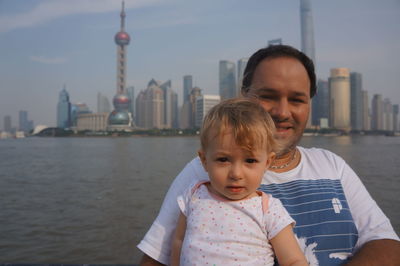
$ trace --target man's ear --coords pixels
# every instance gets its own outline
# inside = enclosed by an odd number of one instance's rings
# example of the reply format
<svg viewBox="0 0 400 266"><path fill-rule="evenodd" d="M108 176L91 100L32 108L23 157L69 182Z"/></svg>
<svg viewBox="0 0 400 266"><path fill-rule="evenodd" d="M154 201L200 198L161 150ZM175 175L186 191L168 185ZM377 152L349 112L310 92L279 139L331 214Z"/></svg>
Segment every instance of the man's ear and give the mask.
<svg viewBox="0 0 400 266"><path fill-rule="evenodd" d="M268 156L266 164L266 169L270 168L269 167L275 159L276 155L276 153L274 152L269 152L271 153L267 154L267 158Z"/></svg>
<svg viewBox="0 0 400 266"><path fill-rule="evenodd" d="M207 171L207 166L205 153L201 148L198 152L198 155L205 170Z"/></svg>

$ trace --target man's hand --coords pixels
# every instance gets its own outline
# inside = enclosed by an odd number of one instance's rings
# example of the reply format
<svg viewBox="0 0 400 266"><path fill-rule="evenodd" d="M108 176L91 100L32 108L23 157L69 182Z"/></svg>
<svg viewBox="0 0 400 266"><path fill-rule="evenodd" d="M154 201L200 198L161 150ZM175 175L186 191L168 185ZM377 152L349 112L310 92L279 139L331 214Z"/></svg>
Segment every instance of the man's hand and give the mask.
<svg viewBox="0 0 400 266"><path fill-rule="evenodd" d="M141 261L139 265L142 266L160 266L165 264L162 264L155 260L145 254L144 254Z"/></svg>
<svg viewBox="0 0 400 266"><path fill-rule="evenodd" d="M392 266L390 265L396 266L400 265L400 242L395 240L383 239L381 240L375 240L365 243L362 247L351 259L346 265L351 266L370 266L379 265Z"/></svg>

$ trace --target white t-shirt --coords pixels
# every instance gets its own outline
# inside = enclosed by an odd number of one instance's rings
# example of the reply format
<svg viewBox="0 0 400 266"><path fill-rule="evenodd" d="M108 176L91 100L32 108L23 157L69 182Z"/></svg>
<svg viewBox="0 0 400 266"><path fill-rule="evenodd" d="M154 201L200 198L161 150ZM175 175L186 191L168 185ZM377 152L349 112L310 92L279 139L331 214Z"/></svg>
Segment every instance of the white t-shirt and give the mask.
<svg viewBox="0 0 400 266"><path fill-rule="evenodd" d="M307 258L311 265L341 265L352 254L366 242L377 239L392 239L399 240L388 219L377 205L353 170L338 156L326 150L314 148L308 149L298 147L301 154L301 161L297 167L285 173L266 172L259 190L271 195L279 199L296 223L294 231ZM180 211L176 200L178 195L182 194L192 183L209 179L198 157L189 162L176 178L169 189L158 216L145 236L138 246L145 254L162 263L168 264L169 260L172 237Z"/></svg>
<svg viewBox="0 0 400 266"><path fill-rule="evenodd" d="M279 200L259 191L259 196L237 201L229 201L215 195L208 190L205 184L199 183L187 189L177 200L182 213L186 216L187 225L184 239L181 250L180 265L274 265L274 254L269 240L276 236L284 227L295 223L289 215Z"/></svg>

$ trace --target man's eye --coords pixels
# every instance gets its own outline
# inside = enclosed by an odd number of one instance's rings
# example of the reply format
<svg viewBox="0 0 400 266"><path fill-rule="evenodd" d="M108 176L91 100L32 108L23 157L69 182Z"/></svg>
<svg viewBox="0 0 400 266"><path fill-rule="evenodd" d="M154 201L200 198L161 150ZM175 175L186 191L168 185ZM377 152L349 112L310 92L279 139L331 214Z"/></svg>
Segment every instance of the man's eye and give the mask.
<svg viewBox="0 0 400 266"><path fill-rule="evenodd" d="M247 160L246 158L246 163L256 163L257 161L257 160L252 158L248 158Z"/></svg>
<svg viewBox="0 0 400 266"><path fill-rule="evenodd" d="M218 160L216 161L221 162L226 162L229 160L225 157L220 157L216 159Z"/></svg>
<svg viewBox="0 0 400 266"><path fill-rule="evenodd" d="M305 101L303 99L299 98L294 98L290 100L293 102L300 103L304 103Z"/></svg>

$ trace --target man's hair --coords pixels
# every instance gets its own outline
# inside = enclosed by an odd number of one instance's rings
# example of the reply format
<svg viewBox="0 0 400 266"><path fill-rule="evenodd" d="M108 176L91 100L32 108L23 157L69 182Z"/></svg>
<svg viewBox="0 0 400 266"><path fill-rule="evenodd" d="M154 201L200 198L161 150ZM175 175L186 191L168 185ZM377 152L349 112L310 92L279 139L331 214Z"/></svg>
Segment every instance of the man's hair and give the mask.
<svg viewBox="0 0 400 266"><path fill-rule="evenodd" d="M207 114L204 119L200 135L201 147L204 151L207 149L209 142L212 138L223 138L223 135L227 133L232 133L234 139L237 145L246 150L250 151L261 148L265 148L267 152L276 151L278 147L276 140L274 139L275 127L273 120L266 110L258 103L252 99L242 98L233 98L221 102L212 108Z"/></svg>
<svg viewBox="0 0 400 266"><path fill-rule="evenodd" d="M315 95L317 87L316 86L316 78L314 66L312 60L300 51L290 46L286 45L272 45L265 48L259 50L250 57L245 69L243 77L243 81L241 89L242 95L244 95L249 91L255 70L259 64L259 63L268 58L270 59L274 58L283 57L288 57L296 59L304 66L307 72L310 82L310 99Z"/></svg>

